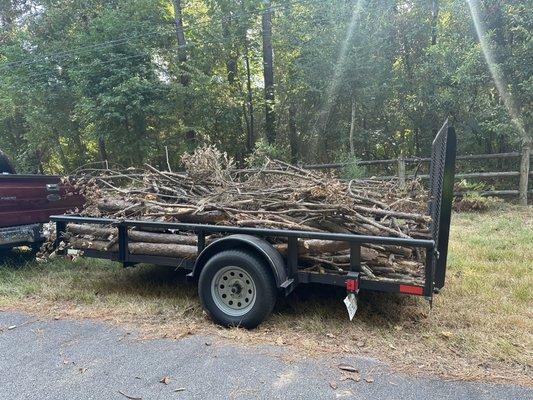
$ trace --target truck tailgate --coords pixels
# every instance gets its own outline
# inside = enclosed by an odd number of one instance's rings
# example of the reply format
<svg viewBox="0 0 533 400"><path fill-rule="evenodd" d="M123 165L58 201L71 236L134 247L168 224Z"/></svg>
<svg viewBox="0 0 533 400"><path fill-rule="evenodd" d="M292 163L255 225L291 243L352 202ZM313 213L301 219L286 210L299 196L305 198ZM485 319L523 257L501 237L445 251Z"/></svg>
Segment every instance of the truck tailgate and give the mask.
<svg viewBox="0 0 533 400"><path fill-rule="evenodd" d="M62 213L80 206L83 202L83 197L75 193L72 188L61 184L59 176L31 175L5 175L0 175L0 227L16 226L37 223L41 223L48 222L50 215Z"/></svg>

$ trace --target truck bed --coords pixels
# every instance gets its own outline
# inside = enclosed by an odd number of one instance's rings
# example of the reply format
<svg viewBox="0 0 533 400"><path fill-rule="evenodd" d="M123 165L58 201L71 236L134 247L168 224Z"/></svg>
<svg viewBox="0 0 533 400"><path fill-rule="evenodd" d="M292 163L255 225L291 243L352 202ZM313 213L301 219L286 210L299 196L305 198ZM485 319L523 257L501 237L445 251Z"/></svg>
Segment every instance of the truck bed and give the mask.
<svg viewBox="0 0 533 400"><path fill-rule="evenodd" d="M33 175L0 174L0 228L17 226L48 222L51 215L62 213L75 208L83 203L83 199L81 195L76 194L72 188L62 184L59 176Z"/></svg>

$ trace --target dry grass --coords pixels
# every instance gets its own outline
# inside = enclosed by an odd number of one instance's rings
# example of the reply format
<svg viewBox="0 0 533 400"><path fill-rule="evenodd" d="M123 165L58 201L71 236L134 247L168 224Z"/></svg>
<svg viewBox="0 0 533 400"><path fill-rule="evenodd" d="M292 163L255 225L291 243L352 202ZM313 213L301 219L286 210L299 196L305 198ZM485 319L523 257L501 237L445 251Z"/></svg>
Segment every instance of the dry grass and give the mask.
<svg viewBox="0 0 533 400"><path fill-rule="evenodd" d="M295 350L309 354L328 352L350 353L375 356L406 372L418 371L455 379L504 381L531 385L533 314L532 300L533 286L533 208L504 207L489 214L454 214L446 289L436 297L433 310L420 298L374 294L362 294L359 312L353 322L349 322L341 301L344 293L320 286L302 289L280 304L272 317L257 330L223 329L215 326L204 316L197 298L195 284L185 282L184 275L166 268L145 266L125 270L115 264L99 260L78 260L74 262L59 259L40 265L26 259L25 253L10 257L0 269L0 308L22 310L49 317L94 318L140 327L147 337L180 337L193 333L213 334L241 343L267 343L290 346Z"/></svg>

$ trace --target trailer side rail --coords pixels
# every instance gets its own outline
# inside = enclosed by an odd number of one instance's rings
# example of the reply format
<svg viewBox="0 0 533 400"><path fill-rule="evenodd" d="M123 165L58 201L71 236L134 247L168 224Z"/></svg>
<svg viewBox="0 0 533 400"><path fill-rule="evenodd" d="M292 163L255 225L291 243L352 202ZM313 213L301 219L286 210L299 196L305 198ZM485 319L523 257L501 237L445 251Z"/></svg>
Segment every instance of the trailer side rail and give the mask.
<svg viewBox="0 0 533 400"><path fill-rule="evenodd" d="M128 229L134 227L142 229L150 228L154 229L196 233L198 240L198 255L204 249L206 235L217 233L230 234L245 234L262 237L278 237L287 238L288 244L286 263L288 280L282 283L282 287L290 291L299 283L321 283L345 287L347 279L354 278L359 278L361 289L375 290L389 292L401 292L432 297L430 279L425 279L425 286L417 286L410 284L390 281L374 280L363 276L359 277L361 270L361 245L368 244L395 245L428 249L425 266L427 270L432 261L435 244L433 240L332 233L322 232L240 227L201 224L179 223L82 217L70 215L59 215L50 217L56 224L57 233L56 246L60 243L62 235L66 232L67 223L82 223L112 226L117 228L118 234L118 252L107 252L95 250L84 250L84 254L89 257L102 258L120 262L125 266L129 266L139 263L146 263L170 266L179 266L185 269L193 269L195 260L186 260L179 258L148 255L139 255L131 254L128 250ZM297 239L315 239L339 241L350 243L350 271L345 275L328 273L322 274L298 270L298 263Z"/></svg>

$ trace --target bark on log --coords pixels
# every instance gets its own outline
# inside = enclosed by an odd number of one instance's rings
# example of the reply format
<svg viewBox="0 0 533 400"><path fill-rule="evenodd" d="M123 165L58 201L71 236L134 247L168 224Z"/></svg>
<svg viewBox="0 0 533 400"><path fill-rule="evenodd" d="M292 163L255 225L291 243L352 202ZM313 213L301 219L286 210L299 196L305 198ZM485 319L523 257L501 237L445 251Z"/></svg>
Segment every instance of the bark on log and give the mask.
<svg viewBox="0 0 533 400"><path fill-rule="evenodd" d="M129 253L137 255L152 255L190 259L197 257L197 247L193 246L177 244L155 243L132 242L128 244ZM89 249L93 250L104 251L118 252L118 244L114 244L110 247L108 242L97 240L91 240L79 238L70 238L69 243L72 248L80 250L85 250Z"/></svg>
<svg viewBox="0 0 533 400"><path fill-rule="evenodd" d="M102 240L90 240L90 239L71 237L68 241L70 247L74 249L81 250L86 250L88 249L92 250L103 251L118 252L118 244L113 244L109 247L110 243Z"/></svg>
<svg viewBox="0 0 533 400"><path fill-rule="evenodd" d="M128 244L129 253L137 255L151 255L171 257L177 257L187 259L194 259L197 255L197 247L195 246L177 244L133 242Z"/></svg>
<svg viewBox="0 0 533 400"><path fill-rule="evenodd" d="M135 230L128 230L128 240L136 242L157 243L176 244L197 245L197 237L193 236L176 234L158 233ZM69 224L67 230L71 233L77 235L84 235L93 236L94 238L107 239L118 234L116 228L108 228L77 224Z"/></svg>

